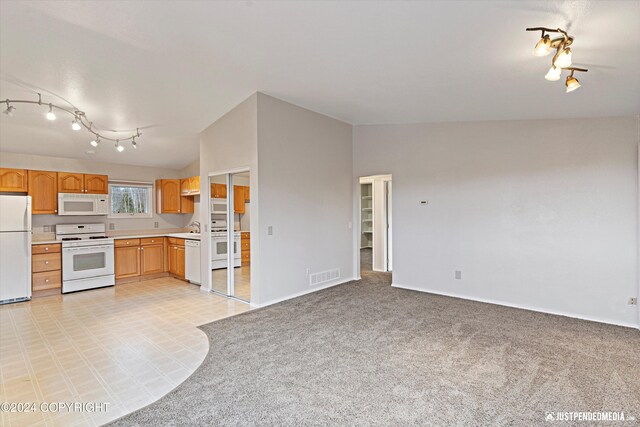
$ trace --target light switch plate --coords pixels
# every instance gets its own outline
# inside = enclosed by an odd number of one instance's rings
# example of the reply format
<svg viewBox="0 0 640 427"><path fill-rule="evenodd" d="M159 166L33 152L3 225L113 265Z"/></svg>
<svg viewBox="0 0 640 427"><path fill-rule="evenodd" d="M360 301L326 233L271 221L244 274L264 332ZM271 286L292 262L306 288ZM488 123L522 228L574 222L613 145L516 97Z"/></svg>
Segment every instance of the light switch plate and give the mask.
<svg viewBox="0 0 640 427"><path fill-rule="evenodd" d="M115 230L115 224L113 223L109 223L109 230Z"/></svg>

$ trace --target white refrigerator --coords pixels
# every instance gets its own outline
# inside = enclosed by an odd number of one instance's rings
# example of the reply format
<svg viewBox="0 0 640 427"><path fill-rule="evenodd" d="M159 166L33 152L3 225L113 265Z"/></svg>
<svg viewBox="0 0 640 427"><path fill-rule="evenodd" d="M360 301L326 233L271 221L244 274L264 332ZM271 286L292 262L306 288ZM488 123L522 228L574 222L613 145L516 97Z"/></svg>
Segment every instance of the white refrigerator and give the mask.
<svg viewBox="0 0 640 427"><path fill-rule="evenodd" d="M0 304L31 300L31 245L32 241L31 218L31 196L0 195Z"/></svg>

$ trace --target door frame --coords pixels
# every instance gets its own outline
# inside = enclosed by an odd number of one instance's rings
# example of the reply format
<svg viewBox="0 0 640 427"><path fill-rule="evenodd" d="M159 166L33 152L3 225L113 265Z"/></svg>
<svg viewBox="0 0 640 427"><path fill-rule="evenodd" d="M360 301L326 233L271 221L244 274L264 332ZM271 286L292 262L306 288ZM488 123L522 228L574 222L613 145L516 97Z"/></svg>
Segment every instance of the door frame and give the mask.
<svg viewBox="0 0 640 427"><path fill-rule="evenodd" d="M376 201L376 182L380 183L378 191L382 190L383 217L384 225L382 236L383 260L383 269L373 270L373 265L376 255L376 247L375 243L373 244L372 255L372 271L391 272L389 260L392 259L393 249L392 244L393 238L388 239L387 226L392 216L387 214L388 205L387 184L392 185L393 179L392 174L386 173L381 174L367 175L357 177L356 182L355 201L354 205L358 207L355 217L356 226L354 227L356 239L354 247L354 265L357 273L355 276L359 279L361 278L360 261L361 215L361 207L362 203L361 194L361 184L371 182L372 186L373 204L374 208L372 213L374 234L373 239L375 239L377 226L375 209ZM392 199L389 204L392 212L393 208Z"/></svg>

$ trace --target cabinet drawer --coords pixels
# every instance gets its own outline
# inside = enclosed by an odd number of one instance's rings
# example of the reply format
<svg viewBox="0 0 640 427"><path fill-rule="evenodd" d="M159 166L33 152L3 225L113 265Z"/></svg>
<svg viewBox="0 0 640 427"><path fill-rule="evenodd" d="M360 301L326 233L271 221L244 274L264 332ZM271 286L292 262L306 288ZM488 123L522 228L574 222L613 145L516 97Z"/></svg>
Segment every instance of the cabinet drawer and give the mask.
<svg viewBox="0 0 640 427"><path fill-rule="evenodd" d="M32 290L37 291L57 288L61 288L61 270L56 271L42 272L32 274Z"/></svg>
<svg viewBox="0 0 640 427"><path fill-rule="evenodd" d="M242 261L249 261L250 259L250 251L242 251L241 253L241 257Z"/></svg>
<svg viewBox="0 0 640 427"><path fill-rule="evenodd" d="M138 246L140 243L140 239L117 239L119 240L114 240L114 246L116 247L131 246Z"/></svg>
<svg viewBox="0 0 640 427"><path fill-rule="evenodd" d="M141 245L158 244L163 244L164 242L164 237L153 237L151 238L144 238L140 239L140 241Z"/></svg>
<svg viewBox="0 0 640 427"><path fill-rule="evenodd" d="M60 253L61 251L61 245L59 244L37 244L32 246L32 254L39 254L56 253Z"/></svg>
<svg viewBox="0 0 640 427"><path fill-rule="evenodd" d="M185 246L184 239L176 238L172 237L168 237L168 242L170 245Z"/></svg>
<svg viewBox="0 0 640 427"><path fill-rule="evenodd" d="M32 257L32 272L35 273L48 271L59 270L61 269L61 255L54 253L52 254L37 254Z"/></svg>
<svg viewBox="0 0 640 427"><path fill-rule="evenodd" d="M248 240L241 240L241 251L250 250L250 241Z"/></svg>

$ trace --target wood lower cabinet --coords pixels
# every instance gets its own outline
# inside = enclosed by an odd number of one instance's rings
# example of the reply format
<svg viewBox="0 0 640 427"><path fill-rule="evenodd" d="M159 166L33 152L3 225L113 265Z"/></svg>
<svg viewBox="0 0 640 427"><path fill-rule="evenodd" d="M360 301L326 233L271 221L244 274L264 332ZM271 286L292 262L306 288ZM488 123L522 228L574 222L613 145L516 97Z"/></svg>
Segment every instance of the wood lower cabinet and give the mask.
<svg viewBox="0 0 640 427"><path fill-rule="evenodd" d="M141 275L158 274L164 272L164 243L158 244L149 244L140 246L142 254L141 259Z"/></svg>
<svg viewBox="0 0 640 427"><path fill-rule="evenodd" d="M141 272L141 251L139 245L135 245L131 246L117 246L114 248L115 264L115 276L116 280L140 276Z"/></svg>
<svg viewBox="0 0 640 427"><path fill-rule="evenodd" d="M241 266L250 266L250 232L241 232Z"/></svg>
<svg viewBox="0 0 640 427"><path fill-rule="evenodd" d="M184 239L168 238L168 269L169 273L182 279L186 278L185 277L185 248Z"/></svg>
<svg viewBox="0 0 640 427"><path fill-rule="evenodd" d="M61 244L34 244L32 247L32 296L36 297L41 296L61 293L62 280L61 267Z"/></svg>
<svg viewBox="0 0 640 427"><path fill-rule="evenodd" d="M57 172L51 171L28 170L28 195L32 197L32 214L57 214L58 210L58 200L57 195L58 189Z"/></svg>
<svg viewBox="0 0 640 427"><path fill-rule="evenodd" d="M160 275L166 272L165 267L165 257L164 253L165 243L165 237L152 237L154 238L132 239L118 239L114 240L115 264L115 272L116 280L136 278L152 275Z"/></svg>
<svg viewBox="0 0 640 427"><path fill-rule="evenodd" d="M20 169L0 168L0 192L27 192L28 184L28 175L27 170Z"/></svg>

